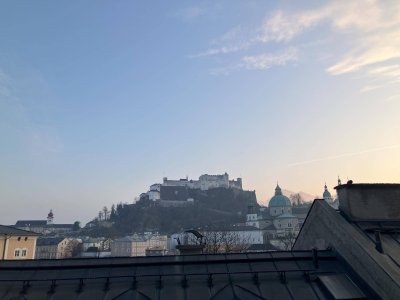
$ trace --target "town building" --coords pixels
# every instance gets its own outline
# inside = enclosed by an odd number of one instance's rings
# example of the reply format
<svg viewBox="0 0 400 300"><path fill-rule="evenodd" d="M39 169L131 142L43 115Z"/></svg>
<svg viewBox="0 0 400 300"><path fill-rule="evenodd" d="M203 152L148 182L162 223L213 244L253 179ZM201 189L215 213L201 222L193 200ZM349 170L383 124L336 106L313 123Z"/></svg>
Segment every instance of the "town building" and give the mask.
<svg viewBox="0 0 400 300"><path fill-rule="evenodd" d="M141 235L135 234L132 236L127 236L122 238L116 239L111 243L111 256L115 257L140 256L146 256L146 250L155 248L161 251L161 249L167 250L167 236L155 234L147 234Z"/></svg>
<svg viewBox="0 0 400 300"><path fill-rule="evenodd" d="M82 251L80 254L81 257L91 257L95 258L106 257L110 257L111 255L111 247L112 239L103 237L95 238L87 237L83 237L82 240Z"/></svg>
<svg viewBox="0 0 400 300"><path fill-rule="evenodd" d="M40 237L37 242L36 247L36 259L59 259L66 255L64 250L68 242L68 239L63 237Z"/></svg>
<svg viewBox="0 0 400 300"><path fill-rule="evenodd" d="M113 241L109 238L101 237L97 238L86 237L82 239L82 251L84 252L91 248L95 247L96 248L100 251L104 251L109 250L112 242Z"/></svg>
<svg viewBox="0 0 400 300"><path fill-rule="evenodd" d="M339 210L333 209L325 199L315 200L294 245L293 249L305 251L312 249L330 249L336 253L368 287L374 291L374 299L400 299L400 184L354 184L350 181L346 184L341 184L336 187L339 203Z"/></svg>
<svg viewBox="0 0 400 300"><path fill-rule="evenodd" d="M13 227L0 225L0 260L10 260L31 259L35 259L36 241L37 243L38 234L34 232L17 229Z"/></svg>
<svg viewBox="0 0 400 300"><path fill-rule="evenodd" d="M44 236L38 238L36 248L36 259L62 259L67 258L74 257L79 255L82 249L81 248L82 241L80 239L60 237L52 237Z"/></svg>
<svg viewBox="0 0 400 300"><path fill-rule="evenodd" d="M54 224L54 215L51 209L47 216L47 220L18 220L14 226L16 228L24 230L31 231L41 234L63 233L69 232L73 230L73 224Z"/></svg>

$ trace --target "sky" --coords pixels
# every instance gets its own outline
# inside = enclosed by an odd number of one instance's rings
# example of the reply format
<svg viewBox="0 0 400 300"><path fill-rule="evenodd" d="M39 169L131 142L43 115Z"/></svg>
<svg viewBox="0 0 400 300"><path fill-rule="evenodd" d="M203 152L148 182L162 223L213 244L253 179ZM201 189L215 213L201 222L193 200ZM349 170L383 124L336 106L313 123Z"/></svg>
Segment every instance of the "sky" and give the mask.
<svg viewBox="0 0 400 300"><path fill-rule="evenodd" d="M248 0L244 1L18 1L0 1L0 202L0 224L13 224L20 219L45 219L49 210L53 209L55 223L89 222L103 206L121 202L130 203L153 183L161 182L163 177L173 179L228 172L231 178L242 177L245 190L255 190L259 203L268 203L277 182L285 189L321 196L325 182L332 193L338 177L344 182L351 178L354 182L400 182L400 2L396 0L279 1Z"/></svg>

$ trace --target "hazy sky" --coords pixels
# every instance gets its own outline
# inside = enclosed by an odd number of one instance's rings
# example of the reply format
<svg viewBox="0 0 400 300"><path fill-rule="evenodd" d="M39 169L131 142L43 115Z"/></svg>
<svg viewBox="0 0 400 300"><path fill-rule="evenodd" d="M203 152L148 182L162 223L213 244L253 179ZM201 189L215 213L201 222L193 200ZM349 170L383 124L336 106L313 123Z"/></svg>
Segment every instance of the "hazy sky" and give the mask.
<svg viewBox="0 0 400 300"><path fill-rule="evenodd" d="M338 174L344 182L349 178L356 182L400 182L400 1L392 1L255 1L19 1L0 1L0 149L0 224L13 224L18 219L43 219L52 207L56 222L90 221L104 205L121 202L130 202L153 183L161 181L164 176L171 178L196 178L203 173L220 174L226 171L233 177L242 177L245 189L256 190L259 202L266 202L273 192L277 181L286 189L321 195L326 181L332 193Z"/></svg>

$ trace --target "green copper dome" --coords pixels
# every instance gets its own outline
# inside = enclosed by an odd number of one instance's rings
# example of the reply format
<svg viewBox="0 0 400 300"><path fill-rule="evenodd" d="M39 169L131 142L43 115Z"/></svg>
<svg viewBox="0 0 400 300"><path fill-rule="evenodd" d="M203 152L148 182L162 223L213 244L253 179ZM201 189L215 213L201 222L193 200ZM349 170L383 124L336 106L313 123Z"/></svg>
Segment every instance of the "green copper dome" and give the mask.
<svg viewBox="0 0 400 300"><path fill-rule="evenodd" d="M287 206L291 206L291 202L290 202L289 198L283 195L280 187L278 184L275 190L275 195L270 199L269 203L269 207L278 207Z"/></svg>

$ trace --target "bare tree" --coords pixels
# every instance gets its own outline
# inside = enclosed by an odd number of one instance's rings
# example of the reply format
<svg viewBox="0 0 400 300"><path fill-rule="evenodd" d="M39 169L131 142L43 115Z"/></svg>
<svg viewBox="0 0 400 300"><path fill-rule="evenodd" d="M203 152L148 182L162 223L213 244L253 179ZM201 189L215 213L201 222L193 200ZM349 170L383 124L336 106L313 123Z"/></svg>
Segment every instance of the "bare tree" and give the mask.
<svg viewBox="0 0 400 300"><path fill-rule="evenodd" d="M242 252L246 251L250 244L250 237L246 235L240 235L239 232L231 231L220 231L214 230L216 231L209 231L204 233L204 238L206 245L204 251L207 253L221 253L238 252Z"/></svg>
<svg viewBox="0 0 400 300"><path fill-rule="evenodd" d="M297 236L293 231L289 231L282 235L277 235L275 239L279 241L279 242L283 247L285 251L291 250L295 242Z"/></svg>
<svg viewBox="0 0 400 300"><path fill-rule="evenodd" d="M98 216L98 220L101 221L102 221L103 217L103 215L102 211L99 211Z"/></svg>
<svg viewBox="0 0 400 300"><path fill-rule="evenodd" d="M110 238L103 238L100 242L99 252L100 251L106 251L110 250L110 246L111 240Z"/></svg>
<svg viewBox="0 0 400 300"><path fill-rule="evenodd" d="M205 245L204 252L207 253L214 253L212 254L218 253L220 252L222 247L221 242L220 232L216 231L209 231L204 233L204 237Z"/></svg>
<svg viewBox="0 0 400 300"><path fill-rule="evenodd" d="M109 212L107 207L105 205L103 208L103 215L104 221L108 220L109 216Z"/></svg>
<svg viewBox="0 0 400 300"><path fill-rule="evenodd" d="M82 250L82 243L75 239L70 239L72 240L69 240L64 250L64 258L69 258L78 256L81 252Z"/></svg>
<svg viewBox="0 0 400 300"><path fill-rule="evenodd" d="M290 195L290 199L292 203L292 204L296 205L300 205L304 203L304 202L300 194L301 193L295 193L297 194L292 194Z"/></svg>

